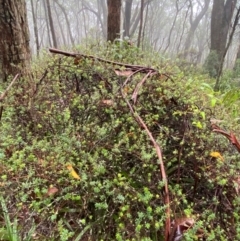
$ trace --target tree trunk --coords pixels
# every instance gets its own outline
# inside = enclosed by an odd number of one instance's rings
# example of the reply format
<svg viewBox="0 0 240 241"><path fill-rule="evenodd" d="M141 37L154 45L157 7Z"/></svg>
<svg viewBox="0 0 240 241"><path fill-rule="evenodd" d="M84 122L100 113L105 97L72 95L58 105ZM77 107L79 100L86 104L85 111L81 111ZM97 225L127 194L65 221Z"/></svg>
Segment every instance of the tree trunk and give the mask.
<svg viewBox="0 0 240 241"><path fill-rule="evenodd" d="M128 36L129 38L130 34L130 30L131 18L132 6L133 0L126 0L125 5L124 21L123 27L124 25L124 31L123 35L124 37Z"/></svg>
<svg viewBox="0 0 240 241"><path fill-rule="evenodd" d="M34 7L33 2L33 0L31 0L31 4L32 16L33 19L34 33L36 45L37 57L39 54L40 46L39 42L38 33L37 20Z"/></svg>
<svg viewBox="0 0 240 241"><path fill-rule="evenodd" d="M130 37L134 35L137 28L140 20L141 11L142 10L138 11L137 7L135 13L133 16L133 21L132 21L133 23L130 30ZM153 1L151 0L146 0L145 2L144 0L144 4L143 7L144 5L143 9L144 8L151 2Z"/></svg>
<svg viewBox="0 0 240 241"><path fill-rule="evenodd" d="M192 14L191 15L190 24L191 26L188 34L186 39L184 48L185 56L186 57L191 45L194 35L195 32L201 20L204 16L208 9L210 2L210 0L205 0L205 2L204 6L194 20L192 20L193 11L193 7L191 1L191 0L190 1Z"/></svg>
<svg viewBox="0 0 240 241"><path fill-rule="evenodd" d="M30 54L29 39L29 33L26 12L26 7L25 0L11 1L13 0L0 0L0 63L0 79L6 81L9 75L15 75L19 73L25 74L28 70L31 56Z"/></svg>
<svg viewBox="0 0 240 241"><path fill-rule="evenodd" d="M211 46L210 48L211 52L215 52L217 57L217 60L215 66L214 65L215 71L212 72L217 74L216 75L211 77L216 77L219 70L220 64L222 60L224 53L226 47L229 30L231 26L231 22L233 14L236 4L237 0L227 0L225 4L225 0L214 0L213 3L212 13L211 18Z"/></svg>
<svg viewBox="0 0 240 241"><path fill-rule="evenodd" d="M59 7L63 13L65 18L68 31L72 47L74 44L74 39L72 33L70 24L67 14L67 12L66 12L64 7L60 4L58 0L55 0L55 2Z"/></svg>
<svg viewBox="0 0 240 241"><path fill-rule="evenodd" d="M59 45L69 46L68 45L66 32L64 28L65 27L63 23L61 21L61 16L56 7L56 3L54 0L52 7L51 7L54 12L55 17L56 15L55 22L55 26L58 26L58 31L59 29L61 34L61 38L60 39L60 35L59 33L58 44Z"/></svg>
<svg viewBox="0 0 240 241"><path fill-rule="evenodd" d="M55 28L54 27L52 15L51 11L50 2L49 0L46 0L47 10L49 22L50 28L51 33L53 42L53 47L57 48L58 47L57 40L55 32Z"/></svg>
<svg viewBox="0 0 240 241"><path fill-rule="evenodd" d="M234 21L232 29L229 35L229 38L226 46L223 52L221 60L219 66L217 74L216 81L215 85L214 90L218 91L220 87L220 78L222 74L224 61L225 58L228 50L232 41L233 37L239 22L240 18L240 6L237 10L237 12Z"/></svg>
<svg viewBox="0 0 240 241"><path fill-rule="evenodd" d="M109 0L107 1L108 5L108 23L107 36L107 40L112 42L117 38L119 38L120 33L120 29L121 11L121 0Z"/></svg>
<svg viewBox="0 0 240 241"><path fill-rule="evenodd" d="M163 52L164 53L166 53L167 49L168 49L171 43L172 34L175 27L176 21L179 13L181 9L179 8L179 4L178 0L176 0L175 7L176 5L176 13L174 18L172 22L172 27L171 25L170 31L168 37L167 43L165 48Z"/></svg>
<svg viewBox="0 0 240 241"><path fill-rule="evenodd" d="M137 47L139 48L140 46L142 34L143 23L143 19L144 5L144 0L141 0L140 15L140 23L138 36Z"/></svg>
<svg viewBox="0 0 240 241"><path fill-rule="evenodd" d="M48 42L49 46L52 46L52 43L50 33L50 26L49 28L50 24L49 23L48 12L46 4L47 6L46 1L47 0L43 0L43 4L45 15L46 24L47 30L47 34Z"/></svg>

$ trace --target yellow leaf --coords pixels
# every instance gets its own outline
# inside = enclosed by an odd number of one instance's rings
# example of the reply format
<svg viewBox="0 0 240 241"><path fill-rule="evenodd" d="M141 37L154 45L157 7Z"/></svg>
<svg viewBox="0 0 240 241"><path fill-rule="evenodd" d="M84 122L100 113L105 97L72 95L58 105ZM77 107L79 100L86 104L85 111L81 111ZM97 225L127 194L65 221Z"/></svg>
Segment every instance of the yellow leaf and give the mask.
<svg viewBox="0 0 240 241"><path fill-rule="evenodd" d="M75 178L76 179L80 180L80 177L73 168L72 165L68 164L70 165L67 165L67 168L70 172L71 176Z"/></svg>
<svg viewBox="0 0 240 241"><path fill-rule="evenodd" d="M220 153L218 152L212 152L211 151L210 156L221 159L223 162L224 160L224 159Z"/></svg>

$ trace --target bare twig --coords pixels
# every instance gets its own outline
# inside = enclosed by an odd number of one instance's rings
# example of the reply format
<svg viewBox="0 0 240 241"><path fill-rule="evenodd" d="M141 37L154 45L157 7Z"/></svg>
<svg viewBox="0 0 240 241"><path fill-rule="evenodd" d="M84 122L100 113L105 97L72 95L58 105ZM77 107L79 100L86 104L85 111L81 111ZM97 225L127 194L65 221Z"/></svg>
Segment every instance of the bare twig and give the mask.
<svg viewBox="0 0 240 241"><path fill-rule="evenodd" d="M1 95L0 97L0 101L4 101L3 100L6 96L11 87L13 86L14 82L18 79L19 75L20 74L17 74L7 88Z"/></svg>

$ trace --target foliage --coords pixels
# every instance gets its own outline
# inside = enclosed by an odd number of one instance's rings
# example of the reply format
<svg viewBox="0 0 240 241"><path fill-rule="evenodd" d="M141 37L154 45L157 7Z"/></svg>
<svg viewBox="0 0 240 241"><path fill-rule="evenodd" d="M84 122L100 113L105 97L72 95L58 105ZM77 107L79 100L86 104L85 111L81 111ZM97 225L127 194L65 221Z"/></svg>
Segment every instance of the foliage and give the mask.
<svg viewBox="0 0 240 241"><path fill-rule="evenodd" d="M240 59L237 59L235 64L233 73L234 77L239 78L240 76Z"/></svg>
<svg viewBox="0 0 240 241"><path fill-rule="evenodd" d="M18 227L18 237L26 237L30 227L36 227L32 236L36 240L163 240L165 210L163 190L164 184L161 177L156 154L145 132L139 127L121 94L121 86L126 78L115 74L116 66L88 58L75 59L56 56L51 57L47 55L34 74L34 82L24 79L16 85L4 103L4 113L2 117L0 154L1 158L1 194L7 205L8 216L4 216L5 223L13 222L13 227ZM210 129L209 117L226 118L224 123L226 128L231 125L227 110L223 108L221 96L217 96L208 84L202 84L207 80L205 75L187 73L159 57L143 53L133 47L120 45L95 47L84 51L117 61L127 61L133 63L150 64L157 67L161 73L172 73L167 75L157 75L147 79L140 91L136 105L136 110L144 120L163 150L164 162L169 182L171 201L172 219L178 216L193 216L197 224L184 235L185 240L194 240L200 229L205 240L235 240L239 235L239 202L234 182L239 168L237 153L223 137L212 133ZM135 75L123 90L129 98L143 76L141 73ZM212 152L218 152L224 159L213 157ZM16 216L19 221L14 223Z"/></svg>
<svg viewBox="0 0 240 241"><path fill-rule="evenodd" d="M216 51L211 51L206 60L203 67L204 67L204 68L209 75L210 77L215 78L217 77L219 66L220 65L218 56Z"/></svg>

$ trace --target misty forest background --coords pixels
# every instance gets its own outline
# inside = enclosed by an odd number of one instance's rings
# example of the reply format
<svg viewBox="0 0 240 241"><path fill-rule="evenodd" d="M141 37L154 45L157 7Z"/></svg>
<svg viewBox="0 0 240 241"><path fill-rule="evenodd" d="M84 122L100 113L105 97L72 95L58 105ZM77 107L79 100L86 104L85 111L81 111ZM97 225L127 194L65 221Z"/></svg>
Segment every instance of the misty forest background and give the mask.
<svg viewBox="0 0 240 241"><path fill-rule="evenodd" d="M240 240L240 164L239 160L240 146L240 3L236 0L34 0L0 0L0 163L0 240L8 241L30 240L93 241L97 240L138 241L148 241L220 240L235 241Z"/></svg>
<svg viewBox="0 0 240 241"><path fill-rule="evenodd" d="M118 34L118 39L129 39L133 44L137 45L143 49L157 52L174 59L179 58L184 58L190 63L198 65L203 65L210 51L216 49L212 39L215 38L219 43L224 42L224 34L222 28L227 24L228 34L233 26L232 18L229 20L225 19L226 23L221 18L227 18L227 10L231 15L235 12L236 1L228 1L224 9L223 0L216 4L219 11L215 13L212 10L213 4L211 0L199 1L160 1L156 0L140 1L129 0L123 1L121 9L121 28ZM28 15L31 37L31 49L35 55L39 50L50 46L55 47L69 47L84 43L86 39L91 39L96 43L107 39L107 1L68 1L68 3L57 1L52 1L49 6L47 1L27 1ZM226 68L232 69L235 65L236 59L240 52L239 41L239 32L238 29L235 33L227 54L225 62ZM215 18L219 25L211 27L211 18ZM221 10L219 5L223 5ZM141 33L139 29L141 23Z"/></svg>

